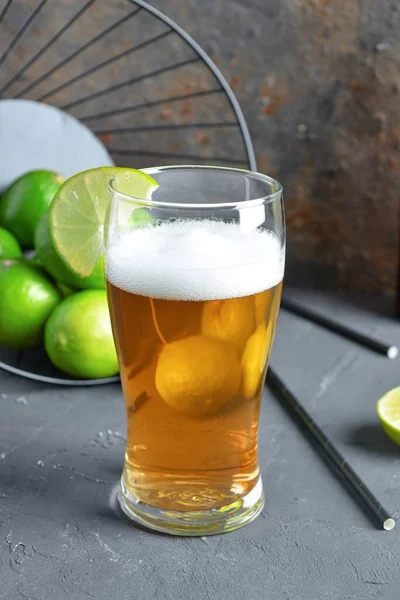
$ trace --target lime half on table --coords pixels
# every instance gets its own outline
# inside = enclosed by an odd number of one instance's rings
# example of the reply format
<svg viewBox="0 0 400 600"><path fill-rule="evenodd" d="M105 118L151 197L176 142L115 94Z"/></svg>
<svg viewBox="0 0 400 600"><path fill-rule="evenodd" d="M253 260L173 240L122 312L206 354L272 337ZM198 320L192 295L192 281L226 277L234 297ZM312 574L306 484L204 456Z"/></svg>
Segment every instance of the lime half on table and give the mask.
<svg viewBox="0 0 400 600"><path fill-rule="evenodd" d="M158 188L158 183L148 175L138 170L112 167L102 167L82 172L68 179L58 190L51 205L49 216L50 232L55 248L61 257L74 272L81 277L85 277L91 274L104 250L103 233L105 220L112 196L109 188L110 180L114 178L116 189L120 192L138 199L149 200L154 190Z"/></svg>
<svg viewBox="0 0 400 600"><path fill-rule="evenodd" d="M396 387L384 395L377 403L377 412L382 425L389 438L397 444L400 445L400 387Z"/></svg>

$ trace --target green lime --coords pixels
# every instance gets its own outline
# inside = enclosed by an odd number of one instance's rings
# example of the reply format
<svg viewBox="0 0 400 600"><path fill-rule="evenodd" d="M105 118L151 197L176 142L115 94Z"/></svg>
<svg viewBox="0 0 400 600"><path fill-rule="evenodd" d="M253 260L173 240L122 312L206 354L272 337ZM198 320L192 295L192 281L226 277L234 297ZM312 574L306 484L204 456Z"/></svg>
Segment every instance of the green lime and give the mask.
<svg viewBox="0 0 400 600"><path fill-rule="evenodd" d="M19 258L1 259L0 260L0 273L1 271L6 270L11 266L15 264L23 264L28 265L28 261L24 258L26 257L17 257Z"/></svg>
<svg viewBox="0 0 400 600"><path fill-rule="evenodd" d="M28 265L25 261L17 260L6 260L1 262L0 273L0 344L15 349L22 349L38 345L42 342L45 322L55 307L61 300L61 296L46 274L39 269Z"/></svg>
<svg viewBox="0 0 400 600"><path fill-rule="evenodd" d="M42 216L35 233L34 242L38 257L41 263L50 275L60 282L77 289L105 289L104 264L103 257L101 256L92 273L86 277L81 277L73 272L59 255L55 249L50 233L48 211Z"/></svg>
<svg viewBox="0 0 400 600"><path fill-rule="evenodd" d="M78 290L58 281L57 283L56 281L56 286L59 290L60 291L63 298L65 298L77 292Z"/></svg>
<svg viewBox="0 0 400 600"><path fill-rule="evenodd" d="M0 271L5 270L6 270L11 266L16 264L20 264L24 265L28 267L32 267L36 268L36 265L33 264L32 261L24 256L20 256L22 257L9 258L5 259L0 259Z"/></svg>
<svg viewBox="0 0 400 600"><path fill-rule="evenodd" d="M144 208L140 208L133 211L128 220L128 225L135 228L144 227L155 221L153 216L152 216L150 211Z"/></svg>
<svg viewBox="0 0 400 600"><path fill-rule="evenodd" d="M396 387L381 397L377 404L377 412L382 425L389 438L397 444L400 445L400 387Z"/></svg>
<svg viewBox="0 0 400 600"><path fill-rule="evenodd" d="M112 167L102 167L85 171L70 178L61 187L57 193L51 206L49 215L50 223L50 231L56 250L73 271L82 277L90 275L93 271L104 249L103 232L107 212L111 204L111 193L109 189L110 180L114 178L115 186L119 192L144 200L149 198L158 185L149 175L137 170Z"/></svg>
<svg viewBox="0 0 400 600"><path fill-rule="evenodd" d="M0 259L9 258L16 258L22 256L22 251L20 246L15 236L6 229L0 226Z"/></svg>
<svg viewBox="0 0 400 600"><path fill-rule="evenodd" d="M116 375L119 370L117 355L114 344L107 302L106 292L102 290L85 290L74 294L63 300L54 311L47 322L45 329L45 348L50 359L55 366L67 373L78 378L102 378Z"/></svg>
<svg viewBox="0 0 400 600"><path fill-rule="evenodd" d="M35 255L26 258L31 265L37 267L42 268L40 269L44 270L44 266L41 260L37 254L37 252Z"/></svg>
<svg viewBox="0 0 400 600"><path fill-rule="evenodd" d="M33 243L34 233L41 217L49 207L56 192L64 180L62 176L52 171L42 170L37 170L26 173L17 179L8 187L4 193L0 203L0 224L13 233L19 242L22 248L33 248Z"/></svg>

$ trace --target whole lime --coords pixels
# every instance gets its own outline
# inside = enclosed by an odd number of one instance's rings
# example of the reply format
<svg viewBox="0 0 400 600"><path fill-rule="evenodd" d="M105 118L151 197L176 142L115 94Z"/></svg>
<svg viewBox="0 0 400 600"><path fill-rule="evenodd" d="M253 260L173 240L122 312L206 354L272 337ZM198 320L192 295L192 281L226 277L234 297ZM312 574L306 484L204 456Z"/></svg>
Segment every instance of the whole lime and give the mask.
<svg viewBox="0 0 400 600"><path fill-rule="evenodd" d="M159 394L168 405L178 411L193 417L205 417L217 412L220 408L236 395L239 390L241 376L239 359L234 345L223 340L199 335L189 337L164 345L159 355L155 378L156 387Z"/></svg>
<svg viewBox="0 0 400 600"><path fill-rule="evenodd" d="M235 345L239 353L242 353L248 340L255 328L255 308L253 296L246 296L224 300L216 300L205 304L202 317L202 333L207 336L216 338L231 342Z"/></svg>
<svg viewBox="0 0 400 600"><path fill-rule="evenodd" d="M35 231L40 219L49 207L55 194L64 180L62 176L52 171L44 170L36 170L24 174L17 179L8 187L4 193L0 203L0 224L13 233L19 242L22 248L32 248L34 235Z"/></svg>
<svg viewBox="0 0 400 600"><path fill-rule="evenodd" d="M244 350L241 362L242 368L242 391L246 399L252 399L261 388L262 378L265 368L269 351L271 347L271 337L273 329L270 325L267 329L264 323L261 323L249 339Z"/></svg>
<svg viewBox="0 0 400 600"><path fill-rule="evenodd" d="M15 349L21 349L40 345L43 339L44 325L50 314L61 299L61 295L51 282L46 274L39 269L28 265L25 261L12 259L2 261L0 269L0 344Z"/></svg>
<svg viewBox="0 0 400 600"><path fill-rule="evenodd" d="M7 270L13 265L18 264L24 265L29 268L29 267L33 267L39 270L40 270L40 267L32 263L32 260L23 256L19 256L21 257L15 257L4 259L6 258L0 258L0 271ZM1 289L0 292L1 294Z"/></svg>
<svg viewBox="0 0 400 600"><path fill-rule="evenodd" d="M112 376L118 373L119 369L117 356L114 344L107 302L106 292L102 290L85 290L76 293L64 299L53 312L46 324L45 331L45 347L48 355L53 364L63 371L77 378L102 378Z"/></svg>
<svg viewBox="0 0 400 600"><path fill-rule="evenodd" d="M48 273L58 281L73 288L80 289L105 289L104 262L102 255L92 273L86 277L81 277L73 272L67 265L59 255L55 249L50 233L48 213L47 211L40 220L34 236L34 243L38 258Z"/></svg>
<svg viewBox="0 0 400 600"><path fill-rule="evenodd" d="M22 257L22 251L17 239L16 239L12 233L0 226L0 259Z"/></svg>

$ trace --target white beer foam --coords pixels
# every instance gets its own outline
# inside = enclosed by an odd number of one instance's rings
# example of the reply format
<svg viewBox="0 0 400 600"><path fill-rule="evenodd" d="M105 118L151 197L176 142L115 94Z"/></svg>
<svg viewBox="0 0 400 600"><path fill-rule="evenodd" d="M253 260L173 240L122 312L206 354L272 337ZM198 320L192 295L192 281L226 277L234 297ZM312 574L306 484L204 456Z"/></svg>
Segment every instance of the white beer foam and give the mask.
<svg viewBox="0 0 400 600"><path fill-rule="evenodd" d="M156 227L140 228L121 233L109 247L106 253L106 277L110 283L128 292L160 299L189 300L195 301L225 299L250 295L272 288L283 279L284 257L278 238L270 231L260 230L250 233L244 233L239 224L204 220L180 220L173 222L166 222Z"/></svg>

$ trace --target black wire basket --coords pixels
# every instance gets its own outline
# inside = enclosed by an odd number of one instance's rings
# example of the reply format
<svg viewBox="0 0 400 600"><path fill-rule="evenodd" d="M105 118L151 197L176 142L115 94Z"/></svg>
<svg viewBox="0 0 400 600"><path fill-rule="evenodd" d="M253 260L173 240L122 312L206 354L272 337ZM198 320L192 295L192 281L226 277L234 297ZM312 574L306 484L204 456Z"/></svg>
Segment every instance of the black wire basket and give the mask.
<svg viewBox="0 0 400 600"><path fill-rule="evenodd" d="M111 2L95 0L0 0L0 108L2 100L20 99L52 105L67 113L89 128L102 143L108 152L110 164L139 168L168 164L203 164L226 165L255 170L256 166L253 148L245 119L234 94L220 71L200 46L175 22L142 0L118 0ZM61 373L51 365L42 349L16 352L0 347L0 367L23 376L47 382L70 385L90 385L118 380L114 378L98 380L76 380ZM2 134L0 126L0 148ZM64 145L60 138L59 147Z"/></svg>

